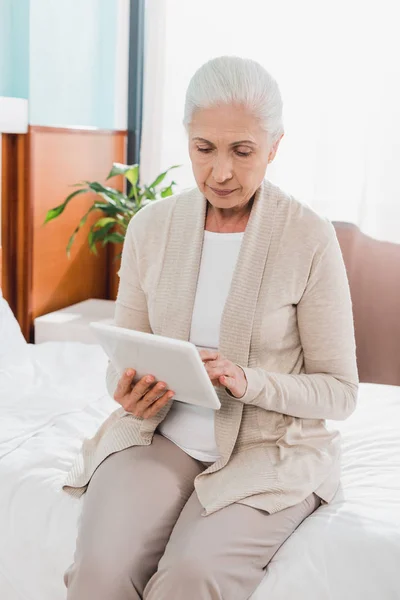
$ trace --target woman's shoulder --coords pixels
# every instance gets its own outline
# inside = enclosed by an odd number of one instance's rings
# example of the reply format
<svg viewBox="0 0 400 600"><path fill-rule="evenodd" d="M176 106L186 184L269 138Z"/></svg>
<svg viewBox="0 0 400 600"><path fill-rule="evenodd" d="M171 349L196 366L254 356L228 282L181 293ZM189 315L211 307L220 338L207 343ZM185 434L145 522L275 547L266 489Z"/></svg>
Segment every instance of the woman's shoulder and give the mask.
<svg viewBox="0 0 400 600"><path fill-rule="evenodd" d="M131 220L129 224L127 234L136 238L148 237L154 231L160 233L169 223L175 207L178 202L191 199L190 198L195 192L195 188L191 188L168 197L151 201L142 208L139 211Z"/></svg>
<svg viewBox="0 0 400 600"><path fill-rule="evenodd" d="M268 182L277 198L277 209L281 214L285 221L285 229L287 234L293 239L307 239L308 243L318 246L325 246L329 244L332 239L337 238L334 227L329 219L312 209L310 205L278 187L270 182Z"/></svg>
<svg viewBox="0 0 400 600"><path fill-rule="evenodd" d="M130 222L130 227L132 230L145 228L150 224L154 223L155 226L160 221L165 221L170 211L172 210L176 200L176 196L171 196L169 197L150 201L137 212Z"/></svg>

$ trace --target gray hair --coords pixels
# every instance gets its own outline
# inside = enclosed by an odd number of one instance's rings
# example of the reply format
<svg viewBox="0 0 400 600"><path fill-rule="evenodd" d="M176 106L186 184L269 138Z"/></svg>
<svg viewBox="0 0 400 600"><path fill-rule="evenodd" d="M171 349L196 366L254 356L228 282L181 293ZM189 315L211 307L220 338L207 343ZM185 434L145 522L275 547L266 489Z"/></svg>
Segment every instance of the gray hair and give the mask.
<svg viewBox="0 0 400 600"><path fill-rule="evenodd" d="M194 112L199 109L226 104L239 104L248 107L260 120L270 139L270 145L274 144L284 132L282 113L283 103L277 82L260 64L253 60L232 56L223 56L210 60L197 70L191 79L187 91L186 96L183 122L186 128L190 125Z"/></svg>

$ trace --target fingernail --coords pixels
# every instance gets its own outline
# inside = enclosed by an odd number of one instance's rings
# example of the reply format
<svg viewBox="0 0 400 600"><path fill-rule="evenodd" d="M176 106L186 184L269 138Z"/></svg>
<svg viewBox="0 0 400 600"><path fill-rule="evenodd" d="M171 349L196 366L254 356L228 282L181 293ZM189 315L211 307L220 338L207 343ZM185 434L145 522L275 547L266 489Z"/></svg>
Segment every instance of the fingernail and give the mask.
<svg viewBox="0 0 400 600"><path fill-rule="evenodd" d="M126 376L129 377L133 376L133 371L132 369L128 369L126 372Z"/></svg>
<svg viewBox="0 0 400 600"><path fill-rule="evenodd" d="M145 381L148 383L151 383L153 380L153 378L151 377L147 377Z"/></svg>

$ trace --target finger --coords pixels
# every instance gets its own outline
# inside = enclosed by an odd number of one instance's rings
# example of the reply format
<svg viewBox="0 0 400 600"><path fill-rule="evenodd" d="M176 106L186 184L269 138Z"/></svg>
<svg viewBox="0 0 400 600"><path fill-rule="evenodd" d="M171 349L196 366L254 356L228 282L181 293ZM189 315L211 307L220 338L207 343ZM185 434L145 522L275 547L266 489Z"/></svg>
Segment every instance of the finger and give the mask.
<svg viewBox="0 0 400 600"><path fill-rule="evenodd" d="M174 396L175 392L171 391L167 391L167 392L160 397L160 398L144 411L143 418L146 419L150 418L158 413Z"/></svg>
<svg viewBox="0 0 400 600"><path fill-rule="evenodd" d="M137 402L138 408L142 413L152 404L162 396L167 390L167 386L165 382L159 382L155 385Z"/></svg>
<svg viewBox="0 0 400 600"><path fill-rule="evenodd" d="M213 351L201 350L200 352L200 356L203 362L205 362L213 360L217 360L220 356L218 352L217 351Z"/></svg>
<svg viewBox="0 0 400 600"><path fill-rule="evenodd" d="M126 403L127 403L128 407L124 406L126 410L130 410L135 407L138 402L149 390L154 384L155 380L154 376L150 375L146 375L139 380L130 391L129 396Z"/></svg>
<svg viewBox="0 0 400 600"><path fill-rule="evenodd" d="M218 365L222 365L223 363L224 362L218 359L209 359L211 360L203 361L206 367L206 368L210 368L214 367Z"/></svg>
<svg viewBox="0 0 400 600"><path fill-rule="evenodd" d="M207 363L206 368L207 373L209 374L210 378L214 379L218 378L223 375L230 376L232 375L232 373L226 365L222 362L216 362L212 364L211 363Z"/></svg>
<svg viewBox="0 0 400 600"><path fill-rule="evenodd" d="M232 375L234 371L233 364L230 360L223 359L219 359L217 360L213 360L208 363L207 364L208 367L217 369L223 369L226 373L228 375Z"/></svg>
<svg viewBox="0 0 400 600"><path fill-rule="evenodd" d="M235 388L236 384L236 380L232 377L222 375L219 379L220 382L223 386L228 388L229 389Z"/></svg>
<svg viewBox="0 0 400 600"><path fill-rule="evenodd" d="M136 372L134 369L127 369L123 374L120 379L114 394L114 399L117 401L121 400L124 396L130 392L133 379L134 379Z"/></svg>
<svg viewBox="0 0 400 600"><path fill-rule="evenodd" d="M218 361L212 361L214 362L210 362L204 363L204 365L206 370L209 374L218 372L219 370L221 375L225 371L224 366L222 362Z"/></svg>
<svg viewBox="0 0 400 600"><path fill-rule="evenodd" d="M205 363L207 368L220 367L226 368L227 372L233 373L234 369L234 364L230 361L229 360L219 356L218 357L217 359L210 360Z"/></svg>
<svg viewBox="0 0 400 600"><path fill-rule="evenodd" d="M226 374L222 371L213 371L215 372L208 373L208 375L210 379L213 383L218 382L221 376L225 375Z"/></svg>
<svg viewBox="0 0 400 600"><path fill-rule="evenodd" d="M220 379L220 383L228 390L229 390L234 397L239 398L243 397L244 394L246 390L241 390L238 381L233 377L221 376Z"/></svg>

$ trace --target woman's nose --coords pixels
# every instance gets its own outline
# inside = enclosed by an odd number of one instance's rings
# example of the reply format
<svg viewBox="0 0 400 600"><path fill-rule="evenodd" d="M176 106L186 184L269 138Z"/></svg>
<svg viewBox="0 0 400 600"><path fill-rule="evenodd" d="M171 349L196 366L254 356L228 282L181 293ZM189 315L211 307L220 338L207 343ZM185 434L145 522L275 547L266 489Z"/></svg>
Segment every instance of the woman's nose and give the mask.
<svg viewBox="0 0 400 600"><path fill-rule="evenodd" d="M223 183L231 179L233 175L232 170L232 165L230 159L224 159L220 158L216 158L213 167L213 176L214 180L218 183Z"/></svg>

